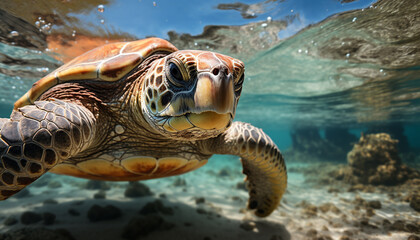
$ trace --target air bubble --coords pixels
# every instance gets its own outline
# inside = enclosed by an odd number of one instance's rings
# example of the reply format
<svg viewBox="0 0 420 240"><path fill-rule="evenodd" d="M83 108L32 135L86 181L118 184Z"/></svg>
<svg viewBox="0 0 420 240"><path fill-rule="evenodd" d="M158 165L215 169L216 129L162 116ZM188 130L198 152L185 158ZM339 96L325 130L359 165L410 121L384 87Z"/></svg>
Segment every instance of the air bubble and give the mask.
<svg viewBox="0 0 420 240"><path fill-rule="evenodd" d="M352 20L352 22L356 22L357 18L358 17L354 17Z"/></svg>
<svg viewBox="0 0 420 240"><path fill-rule="evenodd" d="M349 58L350 57L350 53L347 53L346 56L346 58Z"/></svg>
<svg viewBox="0 0 420 240"><path fill-rule="evenodd" d="M272 17L270 16L267 17L267 22L271 22L272 21Z"/></svg>
<svg viewBox="0 0 420 240"><path fill-rule="evenodd" d="M73 30L72 35L72 37L75 37L76 35L76 30Z"/></svg>
<svg viewBox="0 0 420 240"><path fill-rule="evenodd" d="M44 34L49 34L52 27L52 23L46 23L45 20L44 20L40 17L37 18L39 19L35 22L35 26L39 29L40 32L46 33Z"/></svg>
<svg viewBox="0 0 420 240"><path fill-rule="evenodd" d="M97 10L102 13L103 11L104 13L104 5L100 4L102 5L98 5Z"/></svg>
<svg viewBox="0 0 420 240"><path fill-rule="evenodd" d="M49 68L47 67L40 67L35 69L39 72L41 72L45 73L49 71Z"/></svg>
<svg viewBox="0 0 420 240"><path fill-rule="evenodd" d="M298 53L301 53L302 51L302 49L298 49Z"/></svg>
<svg viewBox="0 0 420 240"><path fill-rule="evenodd" d="M51 29L52 25L53 24L49 23L44 25L41 27L41 29L45 34L45 32L49 32Z"/></svg>
<svg viewBox="0 0 420 240"><path fill-rule="evenodd" d="M10 34L12 37L15 37L19 36L19 32L15 31L11 31Z"/></svg>
<svg viewBox="0 0 420 240"><path fill-rule="evenodd" d="M157 4L154 0L153 5L155 8L157 5Z"/></svg>
<svg viewBox="0 0 420 240"><path fill-rule="evenodd" d="M262 27L264 28L268 26L268 24L266 23L262 23L261 26Z"/></svg>
<svg viewBox="0 0 420 240"><path fill-rule="evenodd" d="M102 18L100 21L101 24L104 24L105 22L104 18L103 20Z"/></svg>

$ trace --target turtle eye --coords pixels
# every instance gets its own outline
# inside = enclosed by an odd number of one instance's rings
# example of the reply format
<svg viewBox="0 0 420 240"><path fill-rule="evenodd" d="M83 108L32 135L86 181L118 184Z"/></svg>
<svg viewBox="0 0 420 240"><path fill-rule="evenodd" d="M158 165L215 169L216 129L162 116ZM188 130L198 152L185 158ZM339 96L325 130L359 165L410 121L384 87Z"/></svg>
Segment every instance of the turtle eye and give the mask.
<svg viewBox="0 0 420 240"><path fill-rule="evenodd" d="M170 61L168 65L168 72L167 70L168 79L175 85L181 87L185 81L187 81L188 74L186 72L185 68L184 68L182 63L178 63L178 61Z"/></svg>
<svg viewBox="0 0 420 240"><path fill-rule="evenodd" d="M174 63L170 63L169 66L169 71L172 77L176 80L182 81L182 75L179 69Z"/></svg>

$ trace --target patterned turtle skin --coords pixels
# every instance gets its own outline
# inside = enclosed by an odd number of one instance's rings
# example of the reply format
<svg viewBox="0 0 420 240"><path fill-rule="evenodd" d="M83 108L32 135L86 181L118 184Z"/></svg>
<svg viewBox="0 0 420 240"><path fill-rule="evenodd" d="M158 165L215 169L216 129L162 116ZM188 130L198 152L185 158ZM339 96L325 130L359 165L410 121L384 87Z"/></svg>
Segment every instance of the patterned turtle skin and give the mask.
<svg viewBox="0 0 420 240"><path fill-rule="evenodd" d="M244 64L239 60L215 52L188 50L179 50L166 40L154 38L129 42L113 43L92 50L76 58L35 83L31 89L17 101L9 119L0 119L0 200L6 199L19 191L47 172L98 180L121 181L133 181L172 176L188 172L203 166L213 154L227 154L240 156L249 191L248 208L260 217L268 216L276 209L287 186L287 174L283 157L274 142L260 129L246 123L233 122L244 79Z"/></svg>

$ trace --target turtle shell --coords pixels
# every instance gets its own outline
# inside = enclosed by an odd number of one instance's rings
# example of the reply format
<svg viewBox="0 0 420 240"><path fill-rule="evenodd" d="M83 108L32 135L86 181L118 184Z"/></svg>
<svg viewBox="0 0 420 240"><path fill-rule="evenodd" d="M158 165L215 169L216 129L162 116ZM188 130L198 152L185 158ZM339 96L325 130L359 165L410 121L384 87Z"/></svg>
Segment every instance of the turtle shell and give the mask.
<svg viewBox="0 0 420 240"><path fill-rule="evenodd" d="M72 60L49 74L35 83L29 91L13 104L15 109L32 104L45 92L49 89L59 84L76 80L82 80L87 81L91 80L111 82L119 80L141 63L147 57L158 51L173 52L179 50L168 41L158 38L149 38L130 42L120 42L108 44L89 51Z"/></svg>

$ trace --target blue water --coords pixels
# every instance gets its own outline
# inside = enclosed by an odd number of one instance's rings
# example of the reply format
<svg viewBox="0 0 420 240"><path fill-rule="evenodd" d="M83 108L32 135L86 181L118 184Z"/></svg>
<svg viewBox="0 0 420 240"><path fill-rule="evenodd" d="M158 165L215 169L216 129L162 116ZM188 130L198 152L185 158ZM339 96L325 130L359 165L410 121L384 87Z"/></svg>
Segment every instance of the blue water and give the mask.
<svg viewBox="0 0 420 240"><path fill-rule="evenodd" d="M282 151L292 146L291 133L296 129L309 126L317 128L321 136L326 128L340 126L357 136L377 126L398 124L403 125L403 132L413 150L419 149L420 85L420 65L418 31L415 18L419 6L387 1L316 1L301 1L243 1L239 3L227 3L222 1L208 2L195 6L183 1L177 3L181 8L175 12L170 1L119 1L101 2L91 1L83 8L75 4L68 8L60 3L38 4L32 9L28 7L14 8L12 3L1 3L0 7L25 20L39 29L46 36L66 36L71 42L79 36L93 36L105 39L135 39L151 36L156 36L169 39L179 48L212 50L236 57L244 61L246 66L246 77L240 102L237 111L236 120L248 122L265 130L275 141ZM40 78L62 63L54 58L63 59L55 53L58 49L30 49L18 46L12 39L7 43L0 43L0 52L14 61L0 62L0 117L8 117L14 102ZM36 12L54 12L58 20ZM99 4L103 4L103 11L98 11ZM210 34L205 28L215 29ZM50 26L46 32L44 25ZM400 14L394 14L395 8ZM117 17L123 15L130 17Z"/></svg>
<svg viewBox="0 0 420 240"><path fill-rule="evenodd" d="M321 137L317 141L327 140L350 150L362 133L386 132L399 141L399 147L403 161L418 169L420 148L420 26L419 19L420 5L417 1L368 0L344 1L326 0L270 1L246 0L226 2L221 0L194 2L186 0L178 1L116 1L87 1L84 6L72 1L39 1L33 5L20 1L0 3L0 8L22 19L41 32L45 38L62 36L70 42L81 36L109 40L116 39L131 40L152 36L168 39L180 49L199 49L220 52L243 60L246 67L246 76L235 120L248 122L264 130L284 153L292 151L304 142L293 142L297 132L313 131ZM0 118L8 118L16 100L31 87L33 83L62 64L58 49L41 49L21 46L10 37L0 43ZM325 190L312 189L306 193L305 176L298 172L291 172L289 180L290 191L286 197L285 207L306 198L324 201ZM208 166L185 178L193 182L215 169L227 168L239 172L241 167L239 161L230 164L231 157L216 156ZM312 159L285 158L288 165L302 170L308 162L333 162L345 164L347 160L347 151L332 159L322 155ZM392 215L388 210L392 208L400 210L413 218L418 219L418 212L412 212L406 202L394 207L390 202L381 214L388 216ZM215 189L205 194L207 186L195 189L217 202L221 202ZM366 198L383 199L385 194L373 195L363 193ZM189 202L178 192L173 198L183 202ZM159 187L160 180L153 180L149 185ZM354 193L343 193L344 198L354 198ZM223 180L211 178L211 172L208 178L223 185ZM277 215L273 221L282 222L287 221ZM406 239L405 235L394 235L396 239ZM97 11L100 4L104 5L104 12ZM68 183L65 189L75 187ZM298 230L289 230L301 236ZM346 136L350 141L341 143ZM234 176L235 181L243 176ZM20 36L28 33L20 32Z"/></svg>

